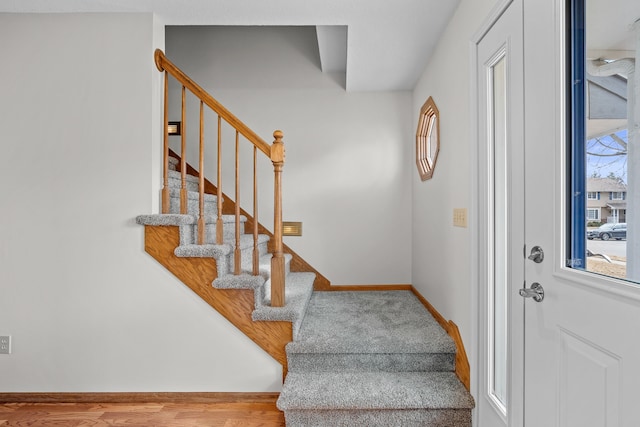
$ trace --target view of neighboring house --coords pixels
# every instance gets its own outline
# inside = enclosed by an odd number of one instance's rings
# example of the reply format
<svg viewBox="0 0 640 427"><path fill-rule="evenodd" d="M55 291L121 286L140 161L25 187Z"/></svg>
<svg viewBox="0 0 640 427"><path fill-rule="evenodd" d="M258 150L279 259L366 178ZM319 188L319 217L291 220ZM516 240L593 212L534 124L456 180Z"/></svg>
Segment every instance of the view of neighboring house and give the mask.
<svg viewBox="0 0 640 427"><path fill-rule="evenodd" d="M627 187L625 183L619 180L610 178L589 178L587 184L587 212L586 216L587 222L600 222L604 223L609 222L626 222L627 191Z"/></svg>

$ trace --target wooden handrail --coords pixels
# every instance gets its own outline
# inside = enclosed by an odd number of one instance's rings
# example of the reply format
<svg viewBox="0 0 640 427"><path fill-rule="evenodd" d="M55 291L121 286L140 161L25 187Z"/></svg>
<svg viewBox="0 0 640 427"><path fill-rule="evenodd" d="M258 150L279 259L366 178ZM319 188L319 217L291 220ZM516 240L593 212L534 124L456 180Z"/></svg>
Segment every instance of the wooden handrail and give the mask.
<svg viewBox="0 0 640 427"><path fill-rule="evenodd" d="M154 55L155 63L159 71L167 71L178 81L195 95L243 135L248 140L261 150L266 156L271 157L271 146L267 143L208 93L186 75L166 57L161 49L156 49Z"/></svg>
<svg viewBox="0 0 640 427"><path fill-rule="evenodd" d="M273 253L271 261L271 306L280 307L285 306L285 260L283 251L282 202L282 190L281 177L285 159L285 151L282 131L276 130L273 135L275 140L272 145L268 144L166 58L163 52L158 49L154 55L156 66L165 76L164 88L163 181L162 197L163 201L162 212L167 214L170 210L170 200L168 188L168 90L168 79L171 74L181 85L181 111L180 196L180 214L188 213L188 200L186 156L186 89L200 100L199 135L199 166L200 170L199 189L198 231L197 242L201 245L206 243L205 199L204 194L204 104L212 109L217 115L217 211L215 240L217 244L224 244L223 222L222 173L222 120L235 129L235 233L235 248L233 256L234 265L233 274L238 275L242 274L240 199L240 159L239 136L242 135L249 143L253 144L253 193L254 211L252 270L253 275L259 275L259 261L257 215L257 150L262 151L272 162L274 169L274 216Z"/></svg>

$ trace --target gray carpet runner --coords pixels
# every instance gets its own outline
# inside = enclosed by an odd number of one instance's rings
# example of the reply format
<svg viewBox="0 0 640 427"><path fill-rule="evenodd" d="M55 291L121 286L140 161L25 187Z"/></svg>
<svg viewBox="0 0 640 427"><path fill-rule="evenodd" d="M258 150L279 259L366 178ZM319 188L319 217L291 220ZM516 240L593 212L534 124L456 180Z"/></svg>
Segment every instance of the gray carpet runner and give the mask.
<svg viewBox="0 0 640 427"><path fill-rule="evenodd" d="M413 294L408 291L387 291L383 292L314 292L297 338L287 346L289 369L278 403L279 409L284 410L287 426L471 426L471 410L474 406L473 399L454 373L455 344Z"/></svg>
<svg viewBox="0 0 640 427"><path fill-rule="evenodd" d="M270 307L270 255L267 251L268 236L260 235L258 241L260 257L259 275L251 276L253 241L252 235L241 234L242 274L234 275L235 216L223 215L224 244L216 244L217 199L215 195L205 195L205 245L197 245L199 204L198 179L187 175L188 205L186 214L179 214L181 177L176 170L177 160L170 157L170 214L141 215L136 218L138 225L179 226L180 243L173 253L178 257L209 257L216 260L218 276L211 285L220 289L252 289L255 296L255 308L251 317L257 321L291 321L293 328L293 341L286 346L289 370L277 406L284 411L287 426L295 427L374 426L409 426L470 427L474 400L454 374L455 346L452 340L410 291L361 292L313 292L314 273L290 272L291 255L285 254L286 282L286 306L280 308ZM241 217L242 229L247 218Z"/></svg>

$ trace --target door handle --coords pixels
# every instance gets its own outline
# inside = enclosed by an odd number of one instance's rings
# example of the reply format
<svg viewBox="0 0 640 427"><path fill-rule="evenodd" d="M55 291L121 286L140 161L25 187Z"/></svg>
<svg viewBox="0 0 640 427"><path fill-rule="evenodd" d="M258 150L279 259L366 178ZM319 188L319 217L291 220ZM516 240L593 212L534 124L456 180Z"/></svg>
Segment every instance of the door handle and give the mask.
<svg viewBox="0 0 640 427"><path fill-rule="evenodd" d="M528 255L528 259L533 261L536 263L541 263L544 259L544 254L543 249L539 246L534 246L531 250L531 252L529 256Z"/></svg>
<svg viewBox="0 0 640 427"><path fill-rule="evenodd" d="M529 298L533 298L533 300L537 302L541 302L544 298L544 289L539 283L535 282L531 286L531 288L524 288L519 290L520 297Z"/></svg>

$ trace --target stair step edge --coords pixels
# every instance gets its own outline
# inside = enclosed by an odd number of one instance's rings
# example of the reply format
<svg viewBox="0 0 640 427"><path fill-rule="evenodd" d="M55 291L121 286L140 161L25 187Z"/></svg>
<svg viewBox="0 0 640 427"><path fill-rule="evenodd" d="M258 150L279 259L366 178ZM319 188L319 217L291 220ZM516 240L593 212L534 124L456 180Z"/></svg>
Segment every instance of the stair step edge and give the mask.
<svg viewBox="0 0 640 427"><path fill-rule="evenodd" d="M206 214L204 215L205 223L208 224L215 224L217 221L217 215ZM235 215L229 214L224 214L223 213L222 218L223 223L227 224L230 223L235 223ZM239 218L240 222L243 223L247 221L247 217L243 215L240 215Z"/></svg>
<svg viewBox="0 0 640 427"><path fill-rule="evenodd" d="M141 225L164 226L172 226L191 225L198 222L195 216L187 214L148 214L146 215L139 215L135 218L136 224Z"/></svg>
<svg viewBox="0 0 640 427"><path fill-rule="evenodd" d="M145 215L139 215L134 219L138 225L170 226L192 225L198 223L198 216L189 214L147 214ZM205 215L205 224L215 224L217 221L217 215ZM227 224L230 223L235 223L235 215L225 215L222 216L223 223ZM240 215L240 222L243 223L247 221L246 216Z"/></svg>
<svg viewBox="0 0 640 427"><path fill-rule="evenodd" d="M253 321L290 321L293 325L293 338L296 338L310 299L313 292L313 283L315 279L315 273L289 273L285 280L285 307L273 307L269 305L265 305L262 301L258 302L260 296L269 295L270 293L269 281L265 282L265 286L256 290L256 307L252 314Z"/></svg>
<svg viewBox="0 0 640 427"><path fill-rule="evenodd" d="M181 180L181 172L174 170L169 170L168 173L168 178L176 180ZM187 174L186 177L186 181L194 183L199 183L200 180L199 177L193 175Z"/></svg>
<svg viewBox="0 0 640 427"><path fill-rule="evenodd" d="M397 343L378 343L375 347L368 343L363 343L360 348L352 343L348 345L341 343L336 344L310 340L291 341L286 348L288 353L295 354L326 354L330 355L359 353L376 354L456 354L455 344L451 345L448 342L443 344L437 345L431 342L417 343L411 343L411 345L405 345Z"/></svg>
<svg viewBox="0 0 640 427"><path fill-rule="evenodd" d="M212 284L216 289L254 289L263 285L266 279L260 275L256 276L245 274L238 275L228 274L215 279Z"/></svg>
<svg viewBox="0 0 640 427"><path fill-rule="evenodd" d="M226 240L223 245L211 244L198 245L196 244L180 245L175 249L174 254L179 257L211 257L215 258L219 256L231 254L235 247L235 240ZM253 235L241 234L240 249L243 250L251 249L253 246ZM269 242L270 236L266 235L258 235L258 245Z"/></svg>
<svg viewBox="0 0 640 427"><path fill-rule="evenodd" d="M445 409L471 409L475 407L474 399L453 372L360 372L354 373L330 372L328 373L288 373L276 406L281 410L344 410L427 409L432 410Z"/></svg>
<svg viewBox="0 0 640 427"><path fill-rule="evenodd" d="M199 200L199 192L197 191L187 190L187 198L190 200ZM180 196L181 189L177 188L169 188L170 197L175 198L179 198ZM204 198L205 202L217 201L217 196L213 194L204 193Z"/></svg>
<svg viewBox="0 0 640 427"><path fill-rule="evenodd" d="M286 349L289 372L453 372L455 368L455 354L445 353L293 353Z"/></svg>
<svg viewBox="0 0 640 427"><path fill-rule="evenodd" d="M261 256L259 262L259 268L262 272L263 270L267 271L270 271L271 265L271 260L273 256L273 254L272 253L268 253ZM288 253L284 253L283 255L285 259L285 264L290 263L292 260L292 255Z"/></svg>
<svg viewBox="0 0 640 427"><path fill-rule="evenodd" d="M206 244L204 245L182 245L175 248L174 255L178 257L187 258L191 257L198 258L211 258L218 259L227 256L233 252L233 247L228 244L218 245Z"/></svg>
<svg viewBox="0 0 640 427"><path fill-rule="evenodd" d="M238 275L230 274L218 277L211 283L215 288L222 289L255 289L261 287L267 281L270 270L270 262L272 254L268 253L260 256L259 267L259 275L255 276L249 272ZM284 253L286 262L291 263L292 255Z"/></svg>

